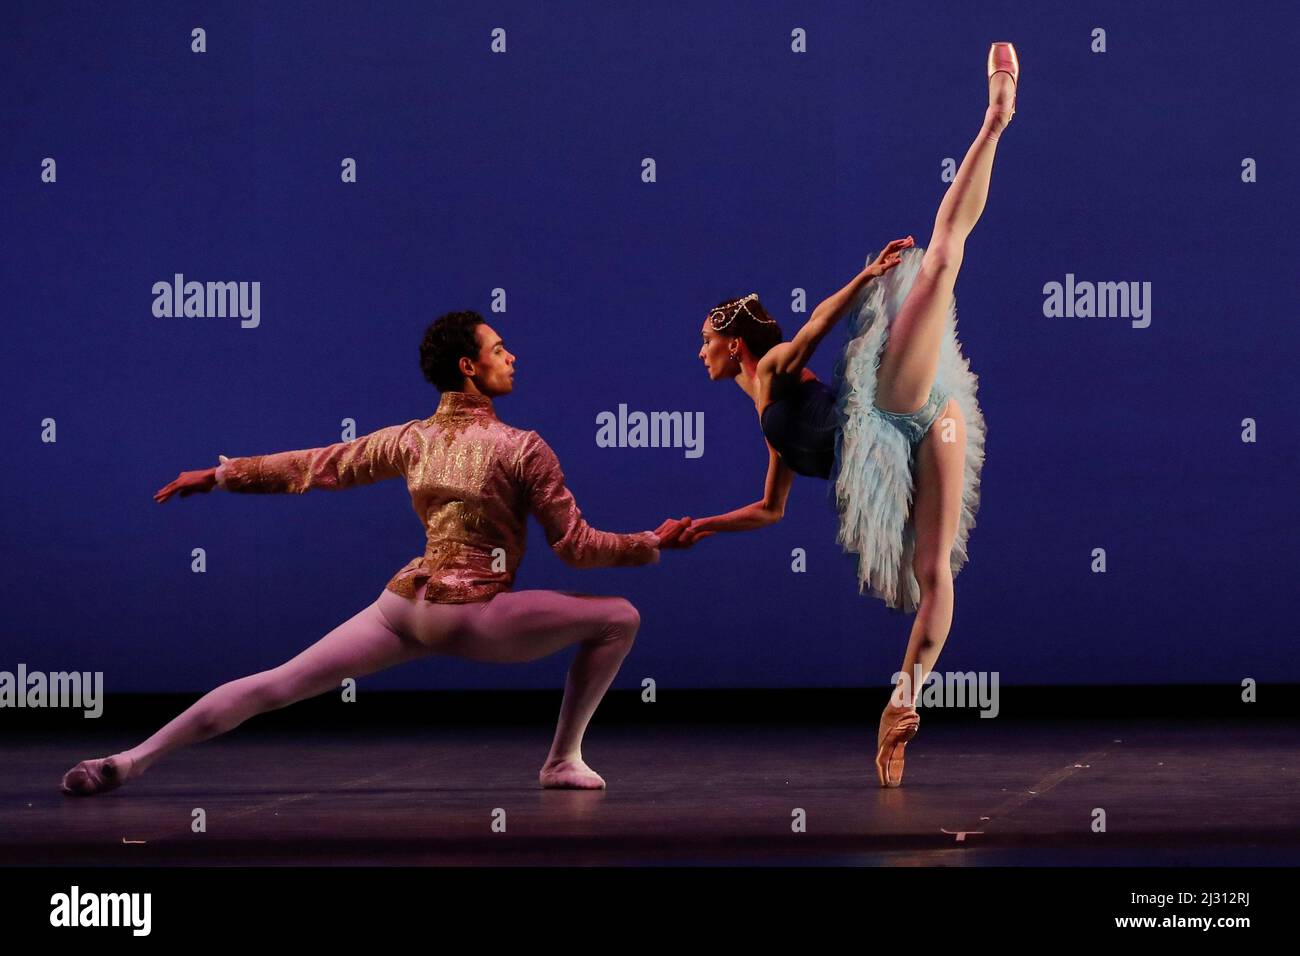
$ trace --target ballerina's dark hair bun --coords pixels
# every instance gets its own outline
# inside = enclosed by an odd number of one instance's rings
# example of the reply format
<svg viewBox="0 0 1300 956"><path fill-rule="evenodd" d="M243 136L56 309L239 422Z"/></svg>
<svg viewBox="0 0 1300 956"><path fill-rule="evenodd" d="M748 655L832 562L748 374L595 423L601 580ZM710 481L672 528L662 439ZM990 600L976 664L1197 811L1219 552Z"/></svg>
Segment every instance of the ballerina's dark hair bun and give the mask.
<svg viewBox="0 0 1300 956"><path fill-rule="evenodd" d="M780 327L763 306L755 292L747 295L726 300L709 311L708 319L714 331L727 336L740 338L755 357L760 357L783 339Z"/></svg>

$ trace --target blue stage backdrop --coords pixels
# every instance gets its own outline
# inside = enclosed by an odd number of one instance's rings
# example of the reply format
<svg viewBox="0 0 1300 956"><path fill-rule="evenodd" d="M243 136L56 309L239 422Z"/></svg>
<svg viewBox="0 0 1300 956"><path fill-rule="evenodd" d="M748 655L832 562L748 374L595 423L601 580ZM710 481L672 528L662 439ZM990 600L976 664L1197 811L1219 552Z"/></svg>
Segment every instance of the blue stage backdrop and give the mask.
<svg viewBox="0 0 1300 956"><path fill-rule="evenodd" d="M761 496L767 454L751 404L731 382L709 383L696 352L705 311L725 297L757 290L789 335L889 240L911 234L926 246L938 204L986 109L985 55L991 40L1014 40L1023 64L1016 115L999 148L988 205L968 244L957 288L958 329L989 425L981 505L940 669L998 671L1004 684L1299 680L1293 604L1297 506L1297 22L1291 4L1087 3L50 3L4 3L3 7L5 403L3 669L104 671L106 691L195 691L284 661L368 604L425 542L402 480L309 495L151 497L179 473L235 456L322 446L433 413L439 396L421 377L417 348L427 324L449 309L479 310L519 356L515 393L495 403L503 421L540 432L556 450L584 516L602 530L651 530L666 517L724 512ZM911 620L858 593L852 557L839 552L826 482L797 479L784 520L766 530L715 536L650 568L572 570L550 552L535 521L516 586L627 595L642 612L641 634L614 687L716 687L885 685L900 661ZM511 668L435 658L364 680L369 688L557 688L568 656ZM598 447L597 416L622 408L703 416L701 447ZM180 281L247 283L247 317L156 316L154 286ZM828 380L845 336L837 329L811 363Z"/></svg>

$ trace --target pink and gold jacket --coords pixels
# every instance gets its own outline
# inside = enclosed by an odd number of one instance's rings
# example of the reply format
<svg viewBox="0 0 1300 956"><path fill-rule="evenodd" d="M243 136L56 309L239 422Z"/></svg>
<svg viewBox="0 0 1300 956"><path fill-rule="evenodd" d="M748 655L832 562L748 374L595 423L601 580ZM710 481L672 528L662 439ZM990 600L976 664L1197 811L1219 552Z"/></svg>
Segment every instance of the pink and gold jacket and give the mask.
<svg viewBox="0 0 1300 956"><path fill-rule="evenodd" d="M408 562L386 585L386 589L411 599L426 579L425 601L441 603L464 603L484 600L511 587L524 552L527 514L536 515L553 550L567 563L579 567L638 565L658 562L658 537L651 531L623 535L596 530L586 522L567 487L557 456L537 432L517 429L498 420L490 397L448 390L431 418L386 427L357 439L317 448L226 459L217 470L218 485L232 492L301 494L313 489L337 490L404 475L415 512L426 528L426 553Z"/></svg>

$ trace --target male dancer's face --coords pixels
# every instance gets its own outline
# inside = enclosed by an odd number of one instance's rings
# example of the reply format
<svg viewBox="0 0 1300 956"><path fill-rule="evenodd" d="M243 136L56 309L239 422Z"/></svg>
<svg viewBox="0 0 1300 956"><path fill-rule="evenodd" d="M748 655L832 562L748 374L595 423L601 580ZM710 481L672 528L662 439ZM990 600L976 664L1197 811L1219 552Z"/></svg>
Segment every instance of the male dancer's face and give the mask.
<svg viewBox="0 0 1300 956"><path fill-rule="evenodd" d="M481 394L492 397L508 394L513 390L513 381L515 356L506 349L500 335L484 322L477 326L475 332L480 351L476 360L462 359L462 370L467 362L470 368L466 375Z"/></svg>

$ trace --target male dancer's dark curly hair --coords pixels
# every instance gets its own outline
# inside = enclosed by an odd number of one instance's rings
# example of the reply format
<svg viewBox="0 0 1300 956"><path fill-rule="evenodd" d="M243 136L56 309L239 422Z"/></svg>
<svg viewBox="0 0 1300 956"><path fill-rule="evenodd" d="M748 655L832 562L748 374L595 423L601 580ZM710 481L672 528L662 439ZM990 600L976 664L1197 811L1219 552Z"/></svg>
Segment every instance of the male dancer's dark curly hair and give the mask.
<svg viewBox="0 0 1300 956"><path fill-rule="evenodd" d="M455 311L440 316L426 330L420 348L420 363L423 376L441 392L461 390L464 377L458 366L460 358L465 357L477 360L480 349L476 337L476 328L486 321L474 311Z"/></svg>
<svg viewBox="0 0 1300 956"><path fill-rule="evenodd" d="M720 303L709 312L712 326L720 334L730 337L739 337L755 357L760 357L784 339L780 327L767 311L754 293L747 296L731 298Z"/></svg>

